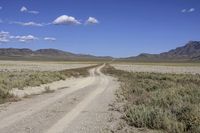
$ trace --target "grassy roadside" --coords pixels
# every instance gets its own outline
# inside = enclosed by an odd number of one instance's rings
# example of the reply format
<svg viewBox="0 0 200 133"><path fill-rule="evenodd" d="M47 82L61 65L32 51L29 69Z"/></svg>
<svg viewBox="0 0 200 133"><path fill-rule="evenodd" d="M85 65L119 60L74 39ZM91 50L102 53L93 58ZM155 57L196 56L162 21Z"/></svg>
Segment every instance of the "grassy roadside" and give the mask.
<svg viewBox="0 0 200 133"><path fill-rule="evenodd" d="M117 93L118 100L123 103L123 118L130 127L142 128L146 128L162 132L177 133L199 133L200 131L200 75L178 74L170 74L150 73L142 72L132 73L118 70L108 65L103 69L103 73L109 74L118 78L121 83L121 89Z"/></svg>
<svg viewBox="0 0 200 133"><path fill-rule="evenodd" d="M13 99L13 98L9 93L9 91L13 88L23 89L25 87L30 86L35 87L33 86L38 86L42 84L50 83L56 81L63 80L67 78L72 77L87 76L89 75L89 71L88 70L92 68L96 67L99 65L94 65L92 66L86 67L73 69L69 69L65 70L52 72L46 71L42 72L38 71L33 71L9 72L0 72L0 103L4 103L5 102Z"/></svg>

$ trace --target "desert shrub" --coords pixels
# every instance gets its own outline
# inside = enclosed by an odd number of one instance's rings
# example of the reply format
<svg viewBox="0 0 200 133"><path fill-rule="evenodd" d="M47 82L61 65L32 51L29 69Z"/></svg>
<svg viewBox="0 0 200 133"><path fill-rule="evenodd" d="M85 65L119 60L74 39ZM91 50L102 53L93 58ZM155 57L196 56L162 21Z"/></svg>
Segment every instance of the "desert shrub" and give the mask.
<svg viewBox="0 0 200 133"><path fill-rule="evenodd" d="M153 129L161 129L165 130L169 132L173 132L180 133L184 132L185 128L185 125L180 122L176 121L173 117L171 113L165 110L162 110L161 108L149 106L141 105L137 105L139 106L132 106L128 107L125 113L126 115L126 119L130 125L140 128L143 127L145 127Z"/></svg>
<svg viewBox="0 0 200 133"><path fill-rule="evenodd" d="M0 103L2 103L3 99L5 99L9 97L11 97L9 93L9 91L13 88L23 89L25 87L30 86L35 87L33 86L38 86L42 84L45 84L50 83L56 81L63 80L69 77L87 76L89 74L88 70L91 68L97 67L97 65L93 65L95 66L91 66L82 68L70 69L59 71L53 71L55 72L47 71L24 71L4 72L0 72Z"/></svg>
<svg viewBox="0 0 200 133"><path fill-rule="evenodd" d="M200 75L198 74L194 75L190 74L163 74L159 73L137 72L129 72L118 70L110 66L106 66L103 70L103 72L113 75L117 77L121 83L121 89L117 92L122 96L118 96L124 103L124 118L130 126L141 127L159 130L161 130L172 133L182 133L186 132L191 133L200 133Z"/></svg>

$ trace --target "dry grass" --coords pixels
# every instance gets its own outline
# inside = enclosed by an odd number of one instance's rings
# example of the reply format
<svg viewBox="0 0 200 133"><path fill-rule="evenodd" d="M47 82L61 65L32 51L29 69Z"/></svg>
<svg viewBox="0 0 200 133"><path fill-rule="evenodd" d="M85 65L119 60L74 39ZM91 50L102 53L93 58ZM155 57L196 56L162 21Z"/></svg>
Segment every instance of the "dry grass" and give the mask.
<svg viewBox="0 0 200 133"><path fill-rule="evenodd" d="M8 99L12 97L9 93L10 90L14 88L22 89L25 87L32 86L30 87L38 86L42 84L50 83L56 81L63 80L70 77L88 76L89 74L88 70L91 68L95 67L98 65L95 65L87 67L73 69L69 69L60 71L25 71L17 72L19 71L13 72L0 72L0 103L2 103L6 101Z"/></svg>
<svg viewBox="0 0 200 133"><path fill-rule="evenodd" d="M159 73L137 72L129 72L118 70L112 67L108 66L104 68L104 72L118 77L121 84L121 89L117 92L118 100L124 103L123 110L124 115L123 116L129 126L133 126L139 128L147 128L155 130L160 130L161 132L178 133L200 133L200 74L193 75L189 74L163 74Z"/></svg>
<svg viewBox="0 0 200 133"><path fill-rule="evenodd" d="M91 62L41 62L25 61L0 61L0 71L8 72L25 71L57 71L69 69L73 69L78 68L90 66L95 64Z"/></svg>
<svg viewBox="0 0 200 133"><path fill-rule="evenodd" d="M148 72L165 73L175 73L180 74L184 73L189 74L194 74L199 73L200 75L200 66L196 65L197 66L192 66L192 63L191 66L182 64L183 65L179 64L175 65L176 64L172 65L158 64L113 64L112 66L116 68L117 69L126 71L131 72Z"/></svg>
<svg viewBox="0 0 200 133"><path fill-rule="evenodd" d="M200 66L200 62L176 62L178 61L174 62L132 62L134 61L130 62L121 62L115 61L111 63L114 64L119 64L124 65L122 64L133 65L143 65L158 66L183 66L187 67L196 66Z"/></svg>

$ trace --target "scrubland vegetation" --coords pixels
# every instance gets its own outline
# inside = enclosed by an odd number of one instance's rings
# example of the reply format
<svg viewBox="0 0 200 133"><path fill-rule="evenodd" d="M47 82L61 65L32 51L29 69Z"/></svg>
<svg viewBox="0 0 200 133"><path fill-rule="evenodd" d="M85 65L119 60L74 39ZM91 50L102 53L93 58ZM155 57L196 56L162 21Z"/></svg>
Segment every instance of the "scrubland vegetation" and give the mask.
<svg viewBox="0 0 200 133"><path fill-rule="evenodd" d="M24 71L6 72L0 72L0 103L2 103L8 100L13 97L9 94L9 91L13 88L23 89L24 87L31 86L38 86L42 84L50 83L54 81L63 80L69 77L87 76L89 74L88 70L93 67L96 67L96 65L93 66L80 68L63 70L59 71Z"/></svg>
<svg viewBox="0 0 200 133"><path fill-rule="evenodd" d="M54 62L47 62L25 61L4 61L0 60L0 71L8 72L23 71L59 71L69 69L74 69L76 68L87 67L98 63L86 62Z"/></svg>
<svg viewBox="0 0 200 133"><path fill-rule="evenodd" d="M113 64L111 65L117 69L132 72L146 72L163 73L168 73L185 74L194 74L199 73L200 75L200 66L197 66L200 64L195 63L197 64L191 63L190 65L188 64L178 64L180 63L174 64L164 64L158 63L150 64L152 63L146 64L140 64L138 63L130 64L124 63L126 64Z"/></svg>
<svg viewBox="0 0 200 133"><path fill-rule="evenodd" d="M161 132L178 133L200 133L200 75L198 74L194 75L190 74L166 74L160 73L138 72L127 72L122 70L118 70L108 65L102 70L106 73L117 77L121 83L121 88L116 92L118 102L123 103L123 109L121 112L123 115L123 120L125 120L128 126L132 127L141 128L146 128L157 131Z"/></svg>

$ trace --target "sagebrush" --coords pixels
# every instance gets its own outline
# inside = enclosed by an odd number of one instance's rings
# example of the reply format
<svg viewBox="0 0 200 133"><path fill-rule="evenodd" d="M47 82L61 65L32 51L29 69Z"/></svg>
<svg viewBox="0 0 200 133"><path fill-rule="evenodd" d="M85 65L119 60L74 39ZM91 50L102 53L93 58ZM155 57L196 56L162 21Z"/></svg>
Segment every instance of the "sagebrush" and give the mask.
<svg viewBox="0 0 200 133"><path fill-rule="evenodd" d="M124 115L123 117L130 126L141 128L146 128L164 131L172 133L185 133L183 132L192 133L200 133L200 75L198 74L194 75L190 74L164 74L158 73L136 72L129 72L118 70L110 66L106 66L103 71L117 77L121 83L121 89L117 93L119 100L124 103Z"/></svg>

